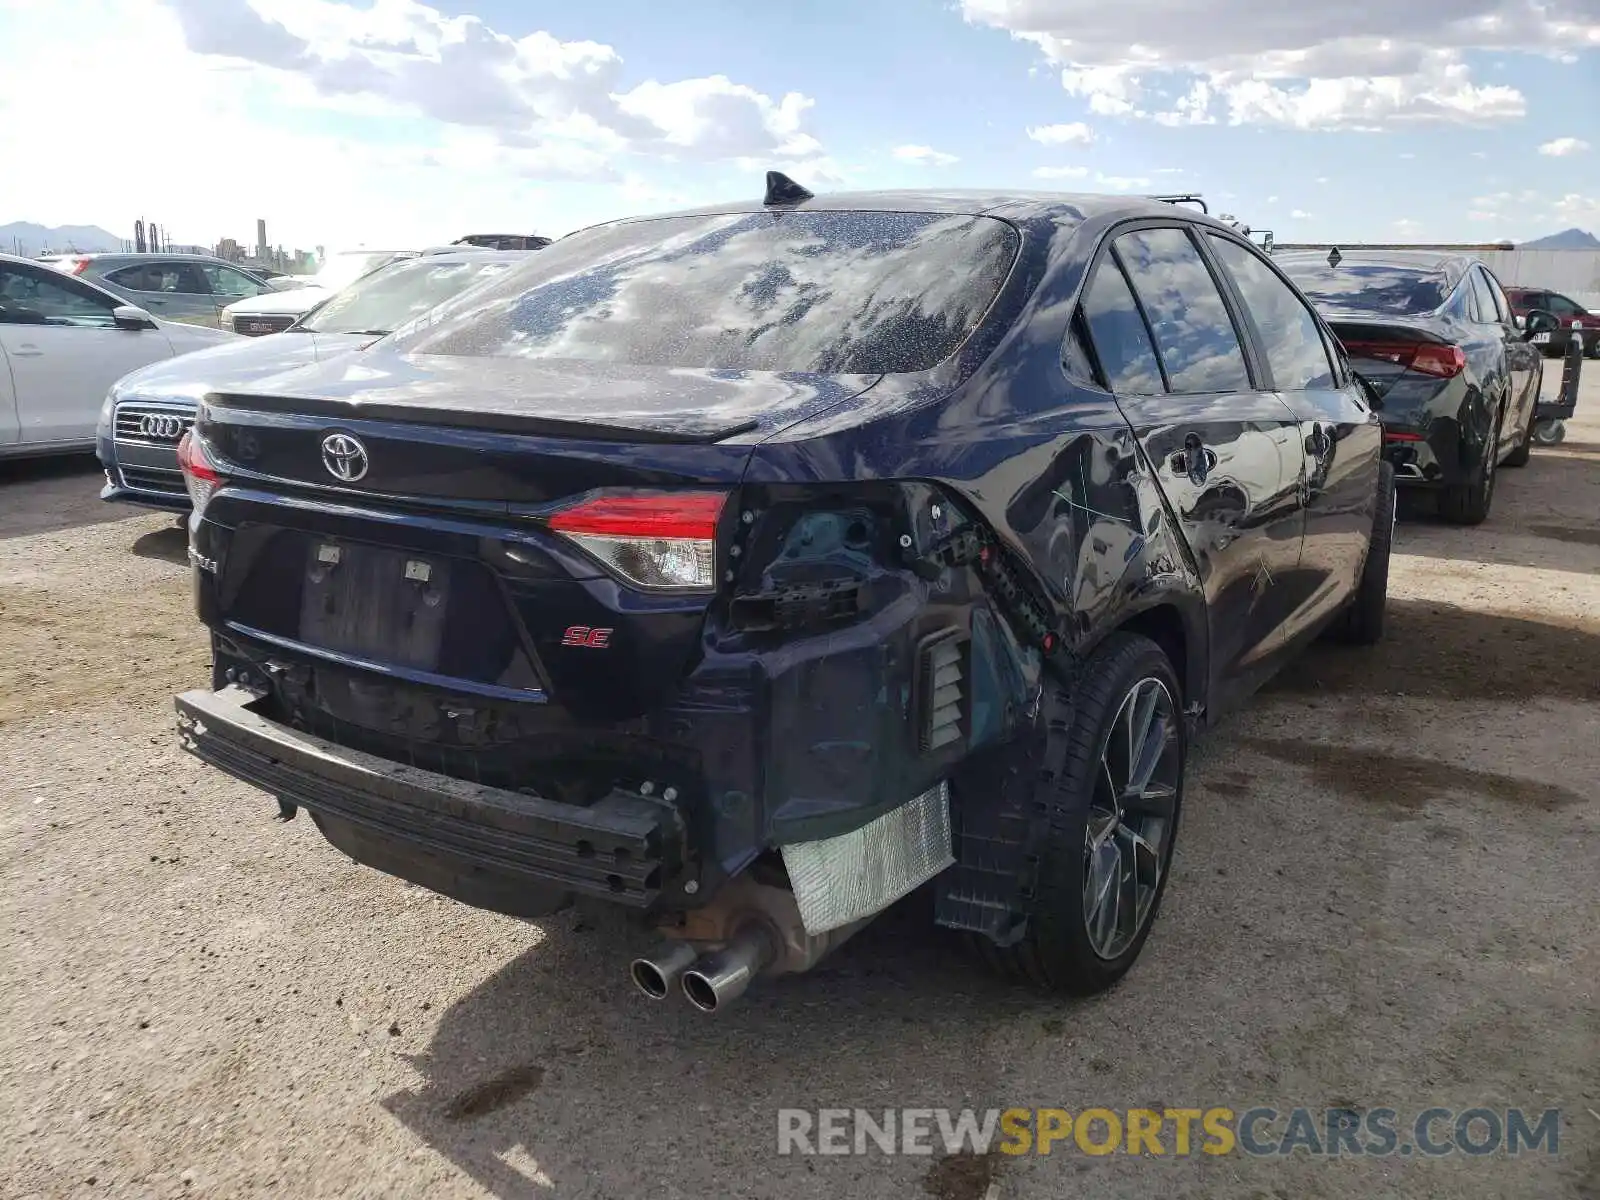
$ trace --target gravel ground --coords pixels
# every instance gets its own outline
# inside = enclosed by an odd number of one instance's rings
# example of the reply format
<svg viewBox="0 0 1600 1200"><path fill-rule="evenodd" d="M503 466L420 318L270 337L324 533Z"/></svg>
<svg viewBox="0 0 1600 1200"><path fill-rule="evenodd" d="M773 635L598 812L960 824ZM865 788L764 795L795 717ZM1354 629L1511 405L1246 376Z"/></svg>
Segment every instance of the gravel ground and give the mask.
<svg viewBox="0 0 1600 1200"><path fill-rule="evenodd" d="M182 536L169 519L100 505L92 464L0 467L0 841L4 880L0 994L0 1194L159 1196L943 1197L1178 1196L1600 1197L1600 373L1594 370L1566 444L1505 475L1490 523L1454 530L1417 511L1402 522L1392 576L1390 637L1372 651L1319 647L1198 748L1174 879L1142 963L1114 993L1086 1004L1056 1001L991 982L930 928L918 897L883 917L810 976L762 989L717 1019L636 996L624 968L636 936L610 913L570 912L537 926L474 911L349 863L305 821L276 823L271 802L177 752L169 694L204 681L207 654L190 612ZM1408 1118L1427 1106L1562 1109L1558 1156L1352 1159L1088 1156L1061 1148L1048 1158L778 1157L775 1111L783 1107L1252 1107L1392 1106Z"/></svg>

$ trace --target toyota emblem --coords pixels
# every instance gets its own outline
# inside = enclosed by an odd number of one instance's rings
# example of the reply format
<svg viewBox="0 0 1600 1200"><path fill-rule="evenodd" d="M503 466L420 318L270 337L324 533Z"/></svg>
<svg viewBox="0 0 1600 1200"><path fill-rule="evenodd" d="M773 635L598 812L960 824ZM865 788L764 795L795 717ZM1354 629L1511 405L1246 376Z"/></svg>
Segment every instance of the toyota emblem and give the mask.
<svg viewBox="0 0 1600 1200"><path fill-rule="evenodd" d="M140 416L138 427L140 435L147 439L156 440L177 441L185 430L185 422L182 417L175 415L151 413Z"/></svg>
<svg viewBox="0 0 1600 1200"><path fill-rule="evenodd" d="M368 472L369 462L367 451L360 441L353 436L342 433L332 433L322 440L322 460L329 473L342 482L354 482L363 478Z"/></svg>

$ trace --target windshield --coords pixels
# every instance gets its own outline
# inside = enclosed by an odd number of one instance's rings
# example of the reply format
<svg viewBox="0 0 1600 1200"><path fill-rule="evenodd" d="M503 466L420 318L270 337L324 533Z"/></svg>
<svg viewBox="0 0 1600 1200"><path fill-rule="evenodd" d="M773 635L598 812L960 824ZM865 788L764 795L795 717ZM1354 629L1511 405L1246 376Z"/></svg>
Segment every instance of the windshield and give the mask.
<svg viewBox="0 0 1600 1200"><path fill-rule="evenodd" d="M506 261L441 261L435 258L413 258L397 262L360 279L341 290L299 323L298 329L319 333L386 333L473 285L508 270L512 264Z"/></svg>
<svg viewBox="0 0 1600 1200"><path fill-rule="evenodd" d="M1013 262L1019 238L1011 226L994 218L920 213L841 211L837 212L768 212L670 218L605 226L558 241L496 283L398 333L397 349L418 353L573 360L678 368L838 373L873 373L925 370L951 354L983 316Z"/></svg>
<svg viewBox="0 0 1600 1200"><path fill-rule="evenodd" d="M1414 315L1432 312L1443 305L1451 290L1448 277L1441 271L1393 262L1352 262L1348 258L1333 268L1323 259L1299 260L1279 258L1277 264L1314 303L1332 308Z"/></svg>
<svg viewBox="0 0 1600 1200"><path fill-rule="evenodd" d="M333 291L337 291L381 266L395 257L394 252L344 252L331 255L318 272L307 280L308 285Z"/></svg>

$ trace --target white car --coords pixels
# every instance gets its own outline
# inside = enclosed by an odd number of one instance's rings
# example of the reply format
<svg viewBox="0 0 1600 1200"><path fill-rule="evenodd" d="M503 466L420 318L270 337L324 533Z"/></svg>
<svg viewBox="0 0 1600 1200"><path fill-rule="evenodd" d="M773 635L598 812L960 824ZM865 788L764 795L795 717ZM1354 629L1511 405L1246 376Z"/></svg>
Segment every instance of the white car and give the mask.
<svg viewBox="0 0 1600 1200"><path fill-rule="evenodd" d="M0 254L0 458L86 451L94 448L97 419L108 388L120 377L147 364L234 339L234 335L221 330L160 320L107 290L34 261Z"/></svg>
<svg viewBox="0 0 1600 1200"><path fill-rule="evenodd" d="M220 318L221 327L247 336L259 336L283 331L312 308L356 280L398 259L416 257L417 251L384 251L357 250L336 253L329 256L318 273L305 281L304 285L287 291L274 291L236 301L223 309Z"/></svg>

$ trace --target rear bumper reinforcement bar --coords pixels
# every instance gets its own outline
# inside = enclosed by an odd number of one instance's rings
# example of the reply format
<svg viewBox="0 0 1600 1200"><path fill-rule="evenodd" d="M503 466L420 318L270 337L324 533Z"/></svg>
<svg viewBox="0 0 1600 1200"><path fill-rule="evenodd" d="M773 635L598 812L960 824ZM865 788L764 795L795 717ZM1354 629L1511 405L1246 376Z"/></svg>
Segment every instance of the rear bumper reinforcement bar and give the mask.
<svg viewBox="0 0 1600 1200"><path fill-rule="evenodd" d="M441 866L453 875L485 876L494 887L582 893L640 909L656 903L664 874L675 868L681 843L675 809L655 799L618 790L588 808L468 782L352 750L273 721L252 710L261 697L249 690L231 685L215 692L196 689L175 697L182 748L228 774L313 814L336 845L366 862L370 857L352 849L326 829L328 820L355 827L351 845L374 847L371 864L429 886ZM420 864L415 872L406 868L413 857Z"/></svg>

